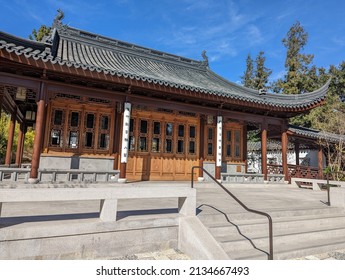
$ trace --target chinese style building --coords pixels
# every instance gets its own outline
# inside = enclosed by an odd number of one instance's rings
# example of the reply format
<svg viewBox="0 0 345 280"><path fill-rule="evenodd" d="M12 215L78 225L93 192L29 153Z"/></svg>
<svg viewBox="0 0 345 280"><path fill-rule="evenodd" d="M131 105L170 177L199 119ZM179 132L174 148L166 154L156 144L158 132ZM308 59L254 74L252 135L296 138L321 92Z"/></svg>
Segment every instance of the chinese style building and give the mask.
<svg viewBox="0 0 345 280"><path fill-rule="evenodd" d="M329 83L314 92L293 95L275 94L249 89L228 81L215 73L209 67L207 56L203 51L203 60L198 61L116 40L70 27L61 23L61 15L54 20L51 34L41 42L36 42L0 32L0 93L1 109L12 115L8 148L5 163L11 163L11 149L15 121L20 124L16 163L20 165L26 126L34 126L36 131L30 177L35 180L39 169L46 168L120 170L120 179L125 180L190 180L192 166L202 166L220 179L222 172L245 173L247 168L247 131L258 128L261 132L262 172L267 180L267 138L280 138L282 145L282 171L286 179L289 177L286 156L289 130L288 118L302 114L324 103ZM204 176L201 169L195 178Z"/></svg>

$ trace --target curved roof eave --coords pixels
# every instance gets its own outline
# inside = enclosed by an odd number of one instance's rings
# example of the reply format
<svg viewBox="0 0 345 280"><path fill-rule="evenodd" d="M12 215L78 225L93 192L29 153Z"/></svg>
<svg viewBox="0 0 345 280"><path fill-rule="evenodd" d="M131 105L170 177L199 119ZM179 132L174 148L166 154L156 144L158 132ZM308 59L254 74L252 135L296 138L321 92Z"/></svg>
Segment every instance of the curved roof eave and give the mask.
<svg viewBox="0 0 345 280"><path fill-rule="evenodd" d="M286 110L291 111L295 110L304 111L316 106L324 100L330 83L330 79L319 89L309 93L293 95L276 94L270 93L260 94L258 90L250 89L229 81L220 76L201 63L202 67L196 68L195 65L189 67L188 63L180 62L176 65L176 56L174 56L174 62L170 68L174 70L175 78L168 72L164 75L144 75L148 73L142 70L142 65L137 66L133 63L132 68L122 69L118 67L106 67L102 63L99 65L90 63L84 63L68 60L68 56L63 59L55 54L54 57L51 53L50 45L45 43L36 42L0 32L0 49L4 49L9 53L14 52L18 55L23 55L27 58L39 59L46 63L58 64L62 66L73 67L100 73L102 72L107 75L117 76L170 87L212 95L214 95L229 99L229 103L233 101L238 101L257 106L270 107L279 111ZM162 62L154 55L156 70L160 67L164 70L169 66L169 59L165 56ZM131 58L138 58L147 61L151 61L149 55L145 54L144 59L142 54L132 54ZM54 32L54 40L60 40L59 32ZM178 73L178 69L185 72L185 76ZM60 42L53 42L53 44L58 43L63 44Z"/></svg>

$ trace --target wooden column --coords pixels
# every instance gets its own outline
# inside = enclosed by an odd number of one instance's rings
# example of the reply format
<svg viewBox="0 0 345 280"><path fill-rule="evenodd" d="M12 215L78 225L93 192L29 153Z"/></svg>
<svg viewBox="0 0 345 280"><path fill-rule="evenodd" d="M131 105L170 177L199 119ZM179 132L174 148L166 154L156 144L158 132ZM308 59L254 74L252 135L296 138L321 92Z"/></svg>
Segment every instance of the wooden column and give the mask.
<svg viewBox="0 0 345 280"><path fill-rule="evenodd" d="M282 149L282 164L283 172L285 180L286 181L290 180L289 179L288 168L287 160L288 144L288 139L287 132L285 129L282 133L281 137Z"/></svg>
<svg viewBox="0 0 345 280"><path fill-rule="evenodd" d="M11 117L9 130L8 135L7 145L6 152L5 161L5 165L6 165L10 166L11 162L11 158L13 142L15 130L16 117L16 113L12 113Z"/></svg>
<svg viewBox="0 0 345 280"><path fill-rule="evenodd" d="M248 171L248 159L247 161L248 153L247 146L248 142L247 135L247 126L248 125L244 124L243 129L242 139L244 140L242 140L243 146L243 157L245 164L245 173L249 172Z"/></svg>
<svg viewBox="0 0 345 280"><path fill-rule="evenodd" d="M322 146L319 146L318 149L318 175L319 179L323 179L323 151Z"/></svg>
<svg viewBox="0 0 345 280"><path fill-rule="evenodd" d="M300 164L299 162L300 160L299 156L300 152L300 144L299 142L295 142L295 149L296 165L299 166Z"/></svg>
<svg viewBox="0 0 345 280"><path fill-rule="evenodd" d="M20 167L21 163L22 154L23 150L24 140L24 125L22 124L20 124L20 127L18 133L17 147L16 156L15 164L19 167Z"/></svg>
<svg viewBox="0 0 345 280"><path fill-rule="evenodd" d="M114 161L113 169L116 170L120 169L119 168L119 155L121 140L120 136L121 134L121 129L122 119L121 108L120 104L116 104L115 114L114 131L114 140L113 145Z"/></svg>
<svg viewBox="0 0 345 280"><path fill-rule="evenodd" d="M199 166L202 167L203 167L204 157L204 145L205 139L204 140L205 130L205 121L204 116L200 116L200 121L199 146ZM199 169L198 176L199 180L204 180L204 173L202 169Z"/></svg>
<svg viewBox="0 0 345 280"><path fill-rule="evenodd" d="M264 175L264 179L266 182L268 178L267 161L267 138L268 126L266 121L264 121L261 125L261 164L262 174Z"/></svg>
<svg viewBox="0 0 345 280"><path fill-rule="evenodd" d="M128 157L129 137L130 121L131 107L131 103L127 102L124 105L123 121L122 132L121 153L120 171L119 182L124 183L127 181L126 178L126 170Z"/></svg>
<svg viewBox="0 0 345 280"><path fill-rule="evenodd" d="M216 158L215 175L215 179L220 180L221 180L221 175L222 157L222 116L217 116L217 126L216 133L217 133L216 140Z"/></svg>
<svg viewBox="0 0 345 280"><path fill-rule="evenodd" d="M35 134L32 159L31 164L30 180L29 178L30 183L37 183L38 181L38 172L41 152L44 135L43 130L44 132L45 118L45 103L46 87L44 83L41 83L39 97L38 96L37 108L35 128Z"/></svg>

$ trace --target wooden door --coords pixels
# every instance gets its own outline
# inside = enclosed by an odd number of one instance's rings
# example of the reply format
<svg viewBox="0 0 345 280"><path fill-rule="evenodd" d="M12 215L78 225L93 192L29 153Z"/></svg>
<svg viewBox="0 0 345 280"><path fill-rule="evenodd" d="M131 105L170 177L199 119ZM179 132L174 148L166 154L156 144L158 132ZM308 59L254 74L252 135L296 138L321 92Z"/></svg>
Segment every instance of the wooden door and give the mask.
<svg viewBox="0 0 345 280"><path fill-rule="evenodd" d="M132 115L130 128L129 151L129 156L127 166L127 179L132 181L139 180L190 180L192 166L198 165L199 149L198 145L199 131L199 117L195 114L185 113L189 115L184 115L179 112L164 113L155 111L145 111L133 110Z"/></svg>

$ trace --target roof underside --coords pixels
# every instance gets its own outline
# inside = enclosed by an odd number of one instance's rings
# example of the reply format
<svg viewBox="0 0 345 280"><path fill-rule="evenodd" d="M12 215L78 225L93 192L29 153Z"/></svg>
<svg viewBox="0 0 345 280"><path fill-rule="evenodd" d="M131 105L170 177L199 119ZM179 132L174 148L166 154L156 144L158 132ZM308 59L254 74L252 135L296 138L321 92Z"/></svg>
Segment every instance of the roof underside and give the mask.
<svg viewBox="0 0 345 280"><path fill-rule="evenodd" d="M322 103L325 98L330 80L320 89L310 93L290 95L268 93L259 95L259 91L250 89L228 81L219 76L209 69L207 59L203 61L197 61L115 40L68 27L60 22L53 31L51 38L44 43L38 43L12 36L4 33L0 33L0 50L37 60L41 60L46 63L58 64L85 70L101 72L110 75L162 85L169 87L198 92L208 95L220 96L228 100L246 102L249 106L262 105L267 106L277 111L306 111Z"/></svg>

